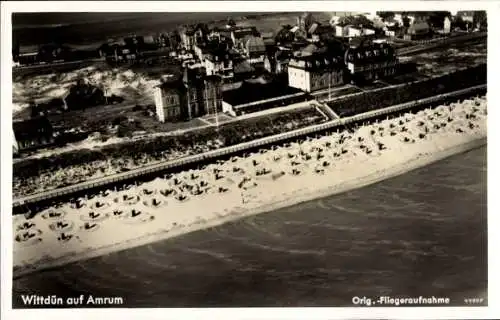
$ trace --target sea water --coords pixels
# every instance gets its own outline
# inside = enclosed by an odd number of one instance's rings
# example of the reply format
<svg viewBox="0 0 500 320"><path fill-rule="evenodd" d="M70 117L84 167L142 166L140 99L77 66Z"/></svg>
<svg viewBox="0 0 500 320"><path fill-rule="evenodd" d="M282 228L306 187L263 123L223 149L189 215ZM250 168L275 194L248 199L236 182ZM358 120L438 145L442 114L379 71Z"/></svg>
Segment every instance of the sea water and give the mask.
<svg viewBox="0 0 500 320"><path fill-rule="evenodd" d="M24 307L20 295L32 294L68 297L86 294L123 297L123 307L135 307L308 306L352 306L352 297L399 296L424 296L449 297L452 305L464 305L463 299L486 295L487 288L487 245L486 146L444 160L368 187L255 216L179 237L24 276L13 281L13 307Z"/></svg>

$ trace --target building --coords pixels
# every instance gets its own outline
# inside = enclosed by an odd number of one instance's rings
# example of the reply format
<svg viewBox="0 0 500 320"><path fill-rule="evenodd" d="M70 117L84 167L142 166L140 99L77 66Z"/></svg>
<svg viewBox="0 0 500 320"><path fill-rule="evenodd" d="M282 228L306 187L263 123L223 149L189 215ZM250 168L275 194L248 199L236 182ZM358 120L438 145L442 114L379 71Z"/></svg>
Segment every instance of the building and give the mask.
<svg viewBox="0 0 500 320"><path fill-rule="evenodd" d="M345 80L345 66L342 57L343 52L340 47L334 49L330 49L325 50L325 47L318 47L315 51L309 45L297 55L290 59L288 66L288 76L289 86L295 88L302 90L306 92L311 92L332 87L343 84Z"/></svg>
<svg viewBox="0 0 500 320"><path fill-rule="evenodd" d="M233 116L238 116L268 109L305 101L309 98L305 93L297 89L287 86L286 83L265 83L245 81L238 87L232 90L224 91L223 96L222 111Z"/></svg>
<svg viewBox="0 0 500 320"><path fill-rule="evenodd" d="M178 80L163 83L157 86L154 94L155 98L156 112L158 119L161 122L177 121L183 117L182 103L181 98L182 89Z"/></svg>
<svg viewBox="0 0 500 320"><path fill-rule="evenodd" d="M474 11L458 11L456 14L457 19L458 17L465 22L472 24L474 23Z"/></svg>
<svg viewBox="0 0 500 320"><path fill-rule="evenodd" d="M204 24L198 24L194 26L191 25L183 27L180 32L180 38L182 47L187 50L193 50L194 45L203 43L207 40L209 32L208 26Z"/></svg>
<svg viewBox="0 0 500 320"><path fill-rule="evenodd" d="M387 26L383 28L383 30L386 36L391 37L397 37L400 33L401 32L401 28L397 25L393 25L391 26Z"/></svg>
<svg viewBox="0 0 500 320"><path fill-rule="evenodd" d="M374 29L370 28L363 28L362 31L362 35L364 36L368 36L375 35L376 31Z"/></svg>
<svg viewBox="0 0 500 320"><path fill-rule="evenodd" d="M320 41L332 39L335 35L335 28L330 25L323 25L317 22L314 22L308 30L309 39L313 42L318 42Z"/></svg>
<svg viewBox="0 0 500 320"><path fill-rule="evenodd" d="M347 37L348 35L348 31L349 25L344 24L340 23L337 23L335 26L335 36L340 37Z"/></svg>
<svg viewBox="0 0 500 320"><path fill-rule="evenodd" d="M184 91L184 116L188 119L190 119L202 116L206 114L213 114L222 110L222 78L216 75L206 75L203 68L185 68L183 77Z"/></svg>
<svg viewBox="0 0 500 320"><path fill-rule="evenodd" d="M335 15L330 18L329 22L332 27L335 27L340 21L341 17Z"/></svg>
<svg viewBox="0 0 500 320"><path fill-rule="evenodd" d="M288 25L287 26L283 26L277 33L275 37L275 43L278 45L286 45L291 43L296 40L295 39L295 34L291 31L292 27Z"/></svg>
<svg viewBox="0 0 500 320"><path fill-rule="evenodd" d="M309 13L305 13L305 14L298 16L296 26L292 27L290 30L294 35L294 39L305 39L309 36L307 32L313 23L313 19L311 14Z"/></svg>
<svg viewBox="0 0 500 320"><path fill-rule="evenodd" d="M361 25L339 24L335 26L335 36L339 37L350 38L373 35L375 34L375 30L366 26Z"/></svg>
<svg viewBox="0 0 500 320"><path fill-rule="evenodd" d="M221 40L215 39L217 40L208 40L206 43L196 44L193 47L194 52L196 57L199 61L203 63L210 55L219 55L223 56L230 51L230 43L221 38Z"/></svg>
<svg viewBox="0 0 500 320"><path fill-rule="evenodd" d="M136 61L140 56L138 48L133 42L133 38L127 38L127 41L124 40L115 42L107 43L103 44L98 50L101 57L105 57L108 62L117 63L128 63Z"/></svg>
<svg viewBox="0 0 500 320"><path fill-rule="evenodd" d="M68 60L73 56L74 56L72 51L69 47L55 43L46 44L42 45L38 48L38 53L37 57L38 61L47 63L64 61Z"/></svg>
<svg viewBox="0 0 500 320"><path fill-rule="evenodd" d="M431 31L431 29L429 25L426 21L422 20L414 20L414 22L410 24L410 27L408 28L404 37L407 40L412 40L419 39L425 37L429 35Z"/></svg>
<svg viewBox="0 0 500 320"><path fill-rule="evenodd" d="M443 33L445 34L449 34L451 31L451 21L449 17L448 16L444 18L443 29Z"/></svg>
<svg viewBox="0 0 500 320"><path fill-rule="evenodd" d="M303 39L307 38L307 35L305 31L298 26L295 26L291 28L290 31L293 35L293 38L296 39Z"/></svg>
<svg viewBox="0 0 500 320"><path fill-rule="evenodd" d="M236 82L244 80L252 77L255 73L255 68L247 61L249 60L240 57L234 60L234 75L233 82Z"/></svg>
<svg viewBox="0 0 500 320"><path fill-rule="evenodd" d="M416 16L413 14L406 14L396 13L394 16L393 20L399 24L399 25L404 26L404 20L407 19L408 19L409 24L412 25L416 20Z"/></svg>
<svg viewBox="0 0 500 320"><path fill-rule="evenodd" d="M231 38L233 45L233 47L241 51L243 51L245 47L247 41L250 36L259 37L260 35L256 28L254 27L236 27L231 30Z"/></svg>
<svg viewBox="0 0 500 320"><path fill-rule="evenodd" d="M266 56L264 66L267 71L271 73L278 74L287 74L288 69L288 65L293 54L292 50L277 50L274 54L270 54Z"/></svg>
<svg viewBox="0 0 500 320"><path fill-rule="evenodd" d="M195 66L189 66L184 69L183 75L181 78L165 82L155 88L155 98L156 112L159 122L177 121L182 119L188 120L208 114L214 114L222 110L222 79L217 75L207 76L203 67Z"/></svg>
<svg viewBox="0 0 500 320"><path fill-rule="evenodd" d="M263 40L260 36L258 37L254 36L250 36L247 40L245 44L245 50L244 52L248 62L252 65L258 67L264 67L264 60L266 53L266 48L265 44Z"/></svg>
<svg viewBox="0 0 500 320"><path fill-rule="evenodd" d="M13 57L13 62L17 62L21 65L30 65L39 62L38 53L38 51L34 51L24 50L21 49L17 55L16 53Z"/></svg>
<svg viewBox="0 0 500 320"><path fill-rule="evenodd" d="M20 152L25 150L34 149L50 145L54 143L54 131L52 125L46 117L37 117L26 120L13 122L13 127L15 142L14 147L15 145L17 151Z"/></svg>
<svg viewBox="0 0 500 320"><path fill-rule="evenodd" d="M221 76L223 80L230 79L234 77L234 71L233 60L232 56L229 51L224 48L218 48L207 50L206 55L204 55L204 59L203 63L206 71L206 74L210 76L215 75Z"/></svg>
<svg viewBox="0 0 500 320"><path fill-rule="evenodd" d="M347 28L347 36L348 38L359 37L363 35L363 29L359 27L349 26Z"/></svg>
<svg viewBox="0 0 500 320"><path fill-rule="evenodd" d="M310 30L309 29L314 22L313 17L311 13L304 13L300 19L299 27L304 31Z"/></svg>
<svg viewBox="0 0 500 320"><path fill-rule="evenodd" d="M350 48L346 49L344 59L352 81L357 82L361 82L372 81L380 78L389 77L396 73L398 65L398 60L396 56L395 51L388 43L377 43L362 41L353 41Z"/></svg>
<svg viewBox="0 0 500 320"><path fill-rule="evenodd" d="M157 35L155 39L155 42L158 48L167 48L171 47L171 45L169 37L165 34L163 33L161 33Z"/></svg>

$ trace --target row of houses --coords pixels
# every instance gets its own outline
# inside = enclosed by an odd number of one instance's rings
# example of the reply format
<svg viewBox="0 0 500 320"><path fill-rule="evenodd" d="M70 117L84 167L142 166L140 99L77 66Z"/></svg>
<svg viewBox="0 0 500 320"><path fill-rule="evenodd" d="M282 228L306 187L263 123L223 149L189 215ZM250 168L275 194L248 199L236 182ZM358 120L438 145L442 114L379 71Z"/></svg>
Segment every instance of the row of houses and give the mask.
<svg viewBox="0 0 500 320"><path fill-rule="evenodd" d="M386 43L376 43L369 41L360 41L352 42L346 49L340 42L335 45L322 47L312 44L293 56L290 60L287 67L289 85L307 92L311 92L345 84L346 82L357 81L355 82L371 81L380 78L389 77L393 75L397 72L398 62L394 49Z"/></svg>
<svg viewBox="0 0 500 320"><path fill-rule="evenodd" d="M279 68L286 69L288 87L295 89L294 94L298 92L308 93L342 85L350 81L363 82L392 76L397 72L398 62L394 49L386 43L378 43L360 40L346 47L342 42L334 42L327 44L311 44L297 52L280 53L281 55L286 54L287 66L280 65L281 59L276 58L268 61L267 66L271 68ZM208 114L214 114L221 111L225 101L223 95L236 97L250 94L241 91L241 85L231 90L224 90L224 79L220 75L208 73L206 69L200 64L189 66L185 69L183 81L169 81L156 88L155 99L158 117L161 122L183 119L190 119ZM240 90L237 94L230 93L236 89ZM234 104L234 100L225 104Z"/></svg>
<svg viewBox="0 0 500 320"><path fill-rule="evenodd" d="M208 75L218 75L226 82L231 82L233 78L239 74L246 73L236 69L263 69L266 52L266 45L263 38L255 27L240 27L233 25L229 25L224 28L217 28L209 29L204 25L200 24L192 27L186 27L180 30L182 49L194 53L193 58L183 61L184 64L201 64Z"/></svg>
<svg viewBox="0 0 500 320"><path fill-rule="evenodd" d="M419 39L427 36L432 33L443 34L448 34L455 30L468 31L479 30L485 28L486 20L485 12L479 11L458 11L454 12L440 11L434 12L373 12L366 15L372 22L383 30L386 36L393 37L400 37L409 40Z"/></svg>

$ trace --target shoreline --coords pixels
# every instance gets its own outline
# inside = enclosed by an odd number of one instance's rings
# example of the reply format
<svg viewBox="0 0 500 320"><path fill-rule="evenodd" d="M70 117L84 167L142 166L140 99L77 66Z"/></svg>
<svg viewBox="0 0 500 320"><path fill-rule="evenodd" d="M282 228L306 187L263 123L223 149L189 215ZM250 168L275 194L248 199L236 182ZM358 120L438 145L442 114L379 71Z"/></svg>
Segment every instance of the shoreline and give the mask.
<svg viewBox="0 0 500 320"><path fill-rule="evenodd" d="M14 279L18 278L31 273L43 270L56 268L68 264L97 257L103 255L128 249L176 237L193 232L213 227L254 215L261 214L309 201L347 192L354 189L358 189L414 170L452 156L482 147L487 145L487 137L472 138L472 139L438 150L423 153L419 152L416 157L410 159L366 175L314 190L306 192L302 189L295 190L295 192L284 195L279 199L253 207L248 208L234 207L227 215L203 220L203 224L196 221L188 225L180 225L169 230L164 229L116 243L95 248L78 253L69 254L46 262L39 260L35 265L26 265L13 272ZM297 193L302 193L299 197Z"/></svg>

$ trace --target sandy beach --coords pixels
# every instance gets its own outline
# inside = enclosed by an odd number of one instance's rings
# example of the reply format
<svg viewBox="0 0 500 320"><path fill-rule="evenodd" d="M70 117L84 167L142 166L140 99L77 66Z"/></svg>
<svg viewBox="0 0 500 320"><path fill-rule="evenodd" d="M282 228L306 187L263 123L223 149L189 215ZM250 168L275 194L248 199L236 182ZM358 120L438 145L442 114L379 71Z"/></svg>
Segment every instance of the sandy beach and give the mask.
<svg viewBox="0 0 500 320"><path fill-rule="evenodd" d="M45 210L29 221L23 216L13 216L14 252L14 272L15 276L153 242L221 224L239 218L269 211L301 202L361 187L414 169L463 151L486 144L486 96L422 111L359 128L352 133L346 131L264 150L208 165L202 169L183 172L138 185L131 185L121 190L108 190L92 198L85 198Z"/></svg>

